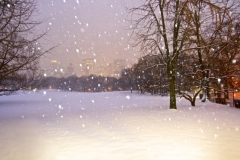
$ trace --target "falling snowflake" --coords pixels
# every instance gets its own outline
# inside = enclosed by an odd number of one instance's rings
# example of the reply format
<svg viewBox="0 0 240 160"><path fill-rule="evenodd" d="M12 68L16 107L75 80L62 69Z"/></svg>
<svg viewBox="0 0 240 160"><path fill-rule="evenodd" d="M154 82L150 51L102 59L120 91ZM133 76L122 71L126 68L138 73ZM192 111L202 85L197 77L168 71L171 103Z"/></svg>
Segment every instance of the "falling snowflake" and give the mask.
<svg viewBox="0 0 240 160"><path fill-rule="evenodd" d="M60 104L58 107L59 109L63 109L63 108Z"/></svg>

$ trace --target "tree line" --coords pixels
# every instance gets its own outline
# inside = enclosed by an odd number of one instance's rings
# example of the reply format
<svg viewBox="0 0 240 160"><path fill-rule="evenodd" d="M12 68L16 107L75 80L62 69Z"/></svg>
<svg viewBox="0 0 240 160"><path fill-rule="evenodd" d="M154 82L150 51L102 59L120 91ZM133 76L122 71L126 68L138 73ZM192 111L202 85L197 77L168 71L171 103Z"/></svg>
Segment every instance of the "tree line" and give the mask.
<svg viewBox="0 0 240 160"><path fill-rule="evenodd" d="M189 100L192 106L195 106L195 102L196 98L199 94L203 95L207 91L205 98L203 96L203 102L208 98L220 97L224 96L224 98L229 99L229 94L235 91L240 91L240 78L239 74L240 64L240 56L233 60L234 63L224 63L225 59L221 61L217 61L208 66L210 69L205 70L205 73L201 72L201 70L198 70L198 66L194 58L187 54L182 54L179 59L177 64L176 71L176 85L175 83L176 91L176 95L183 97ZM164 96L170 94L169 85L167 74L167 70L165 66L160 63L158 57L153 55L146 55L138 60L138 62L131 67L123 70L119 79L120 84L123 86L124 90L137 90L141 92L141 93L148 92L155 96L155 94ZM228 73L228 68L232 68L232 73ZM228 67L223 67L224 65L228 65ZM203 75L206 74L206 77Z"/></svg>
<svg viewBox="0 0 240 160"><path fill-rule="evenodd" d="M41 89L55 89L67 91L89 92L99 92L116 91L120 91L125 89L121 87L123 86L116 77L107 77L92 75L89 76L84 76L80 77L74 76L58 78L56 77L43 77L45 78L41 79L40 86L35 86L36 88Z"/></svg>

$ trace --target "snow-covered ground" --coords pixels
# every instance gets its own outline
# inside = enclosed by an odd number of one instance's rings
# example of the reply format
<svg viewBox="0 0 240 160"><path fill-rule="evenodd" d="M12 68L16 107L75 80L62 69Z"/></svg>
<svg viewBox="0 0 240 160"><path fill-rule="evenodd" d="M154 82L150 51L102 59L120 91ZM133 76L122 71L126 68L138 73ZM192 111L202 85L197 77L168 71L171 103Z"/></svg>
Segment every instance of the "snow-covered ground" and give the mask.
<svg viewBox="0 0 240 160"><path fill-rule="evenodd" d="M0 159L3 160L182 160L235 160L240 159L240 110L222 105L209 102L203 103L197 101L197 107L191 107L189 102L183 99L178 99L178 110L169 110L169 98L157 96L143 95L137 93L123 92L87 93L67 92L52 90L44 91L20 93L10 96L4 96L0 97Z"/></svg>

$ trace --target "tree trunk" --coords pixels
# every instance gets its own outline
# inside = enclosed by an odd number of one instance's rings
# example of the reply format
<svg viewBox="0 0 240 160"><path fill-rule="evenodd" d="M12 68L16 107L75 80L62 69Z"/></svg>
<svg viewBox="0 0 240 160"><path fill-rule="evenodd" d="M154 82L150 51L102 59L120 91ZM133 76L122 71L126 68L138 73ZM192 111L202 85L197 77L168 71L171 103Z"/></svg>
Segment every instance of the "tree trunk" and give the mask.
<svg viewBox="0 0 240 160"><path fill-rule="evenodd" d="M170 109L177 109L176 102L176 96L175 91L176 93L175 88L175 74L171 72L167 75L169 75L169 79L170 89Z"/></svg>
<svg viewBox="0 0 240 160"><path fill-rule="evenodd" d="M195 106L195 101L193 101L195 100L191 101L191 106Z"/></svg>
<svg viewBox="0 0 240 160"><path fill-rule="evenodd" d="M196 98L198 94L199 94L201 90L198 91L198 92L193 95L193 98L191 104L193 106L195 106Z"/></svg>
<svg viewBox="0 0 240 160"><path fill-rule="evenodd" d="M225 81L224 85L225 83L224 87L225 85L224 92L224 97L225 99L229 99L229 94L228 87L229 89L228 84L226 80Z"/></svg>

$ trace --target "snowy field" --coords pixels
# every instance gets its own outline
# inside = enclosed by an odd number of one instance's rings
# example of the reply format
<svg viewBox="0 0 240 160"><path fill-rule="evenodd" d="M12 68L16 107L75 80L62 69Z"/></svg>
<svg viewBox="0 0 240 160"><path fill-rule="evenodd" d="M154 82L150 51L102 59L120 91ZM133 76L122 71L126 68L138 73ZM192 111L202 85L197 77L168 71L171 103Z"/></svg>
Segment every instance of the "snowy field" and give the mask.
<svg viewBox="0 0 240 160"><path fill-rule="evenodd" d="M157 96L143 95L137 93L123 92L87 93L67 92L52 90L20 93L10 96L4 96L0 97L0 159L3 160L236 160L240 159L240 110L222 105L208 102L204 103L197 101L197 107L191 107L189 102L183 99L178 99L178 110L168 110L169 98Z"/></svg>

